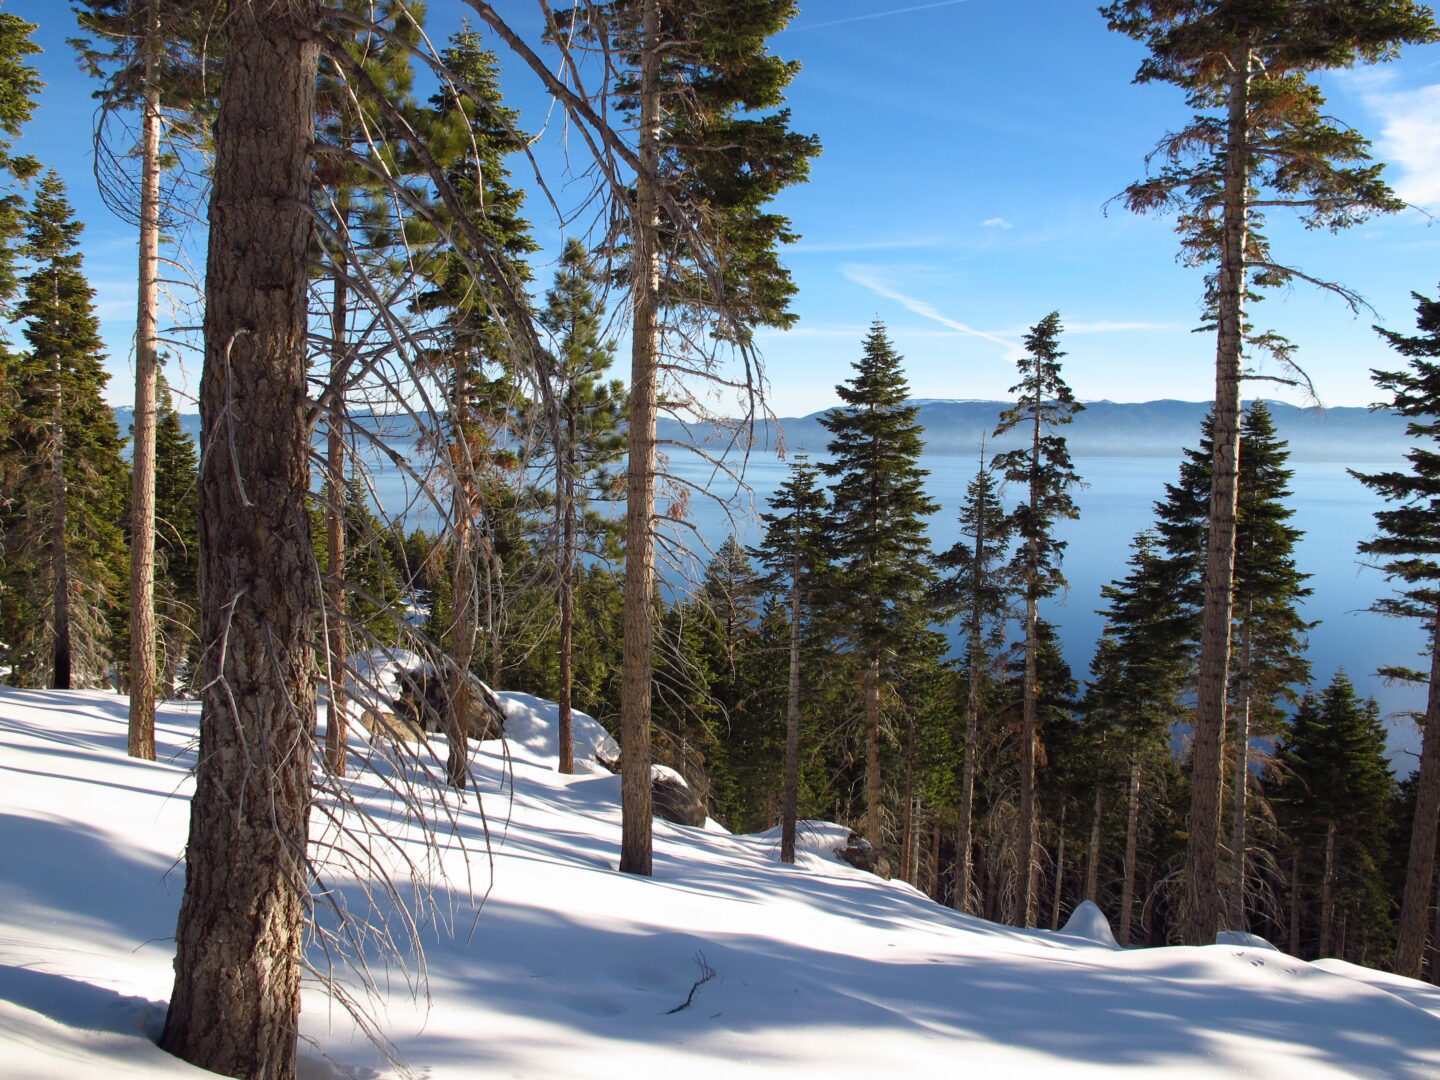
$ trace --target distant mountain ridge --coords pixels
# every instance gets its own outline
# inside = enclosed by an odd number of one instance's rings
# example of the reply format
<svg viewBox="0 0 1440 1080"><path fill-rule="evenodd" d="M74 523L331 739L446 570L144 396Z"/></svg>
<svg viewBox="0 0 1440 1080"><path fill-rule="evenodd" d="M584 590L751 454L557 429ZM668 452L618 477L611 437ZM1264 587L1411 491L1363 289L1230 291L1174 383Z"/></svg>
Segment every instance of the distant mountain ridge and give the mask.
<svg viewBox="0 0 1440 1080"><path fill-rule="evenodd" d="M1089 401L1064 432L1074 457L1177 457L1184 448L1196 446L1209 403L1163 399L1136 403ZM1301 461L1356 462L1399 461L1406 449L1405 420L1397 414L1358 407L1308 408L1268 401L1280 437L1288 441L1293 459ZM1015 433L999 441L991 438L996 423L1007 402L981 400L916 399L928 454L977 457L983 439L988 453L1020 445L1024 437ZM829 409L798 417L781 418L777 423L787 451L823 456L830 435L819 422ZM693 433L705 444L714 445L729 440L718 432L661 419L658 432L662 438L682 439ZM773 450L782 444L773 421L756 425L756 449ZM183 428L199 442L199 415L182 413ZM128 433L133 410L121 407L115 411L122 433Z"/></svg>

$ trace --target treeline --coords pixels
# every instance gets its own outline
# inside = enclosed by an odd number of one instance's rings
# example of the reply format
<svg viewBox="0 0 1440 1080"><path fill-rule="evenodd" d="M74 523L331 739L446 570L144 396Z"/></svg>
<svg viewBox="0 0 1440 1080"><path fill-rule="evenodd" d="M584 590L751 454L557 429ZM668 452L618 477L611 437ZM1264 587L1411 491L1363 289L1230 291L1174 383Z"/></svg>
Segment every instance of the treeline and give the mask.
<svg viewBox="0 0 1440 1080"><path fill-rule="evenodd" d="M1261 403L1241 412L1240 385L1261 357L1302 383L1289 342L1253 322L1264 290L1299 280L1356 298L1287 264L1264 235L1265 215L1287 211L1330 231L1400 208L1361 134L1326 113L1318 77L1438 37L1431 9L1407 0L1355 4L1328 0L1116 0L1102 15L1147 49L1137 80L1176 85L1191 111L1120 199L1133 211L1173 214L1184 260L1206 272L1201 309L1217 344L1214 412L1105 600L1106 626L1088 674L1068 672L1041 605L1065 586L1057 524L1076 515L1065 426L1079 408L1062 376L1060 316L1047 315L1027 335L1012 406L995 421L1020 447L976 464L951 551L929 551L921 437L898 354L877 323L827 419L826 459L795 462L754 552L723 544L693 598L667 599L661 567L683 562L688 500L706 494L667 472L656 417L729 423L736 447L766 410L756 328L791 326L794 285L779 253L797 237L771 200L806 177L819 140L793 129L784 96L799 67L767 46L797 13L794 0L613 0L551 11L531 41L482 0L465 0L476 21L432 47L422 6L405 0L78 0L80 59L98 85L102 193L138 230L135 423L129 477L103 393L101 345L64 190L31 159L2 154L0 295L23 330L4 352L4 631L11 682L129 686L131 754L154 757L154 694L187 685L202 701L200 748L172 997L161 1046L224 1075L292 1078L304 934L320 872L309 829L316 787L344 800L359 653L401 645L420 653L442 695L444 797L462 797L486 680L556 696L564 731L574 704L610 723L622 742L621 872L651 873L651 759L673 763L734 828L782 827L781 858L795 857L797 821L813 815L851 823L894 872L956 907L1025 925L1053 924L1082 898L1102 904L1128 943L1213 943L1218 928L1261 931L1300 953L1334 952L1419 975L1425 963L1440 805L1440 692L1432 688L1418 779L1397 790L1374 711L1343 678L1310 688L1299 603L1313 585L1294 561L1285 452ZM1417 336L1387 335L1410 367L1376 377L1418 440L1408 470L1363 478L1393 501L1367 550L1405 590L1382 608L1421 620L1440 651L1433 487L1438 323L1426 299ZM553 176L503 91L494 48L504 47L553 104L574 168ZM0 14L0 129L13 142L37 93L28 23ZM369 452L405 472L441 524L435 536L411 535L377 510L362 466ZM162 348L201 351L199 463L177 431L159 375ZM208 244L189 333L160 326L161 271L196 255L192 224ZM548 204L566 244L551 282L536 281L533 211ZM407 459L357 417L403 412L424 434ZM628 378L610 382L621 334L628 336ZM1392 671L1440 685L1439 650L1426 671ZM315 706L328 693L323 754Z"/></svg>

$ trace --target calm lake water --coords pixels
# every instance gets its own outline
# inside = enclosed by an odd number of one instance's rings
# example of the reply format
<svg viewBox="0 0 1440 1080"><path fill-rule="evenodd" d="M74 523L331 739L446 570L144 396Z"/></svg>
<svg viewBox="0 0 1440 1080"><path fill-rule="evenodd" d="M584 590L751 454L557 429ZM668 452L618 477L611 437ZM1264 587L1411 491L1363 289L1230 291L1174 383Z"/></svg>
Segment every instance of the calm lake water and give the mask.
<svg viewBox="0 0 1440 1080"><path fill-rule="evenodd" d="M1362 694L1375 696L1387 718L1398 771L1410 772L1419 740L1414 722L1399 714L1424 707L1423 687L1387 686L1373 672L1387 663L1423 666L1417 658L1424 645L1421 629L1408 621L1388 619L1363 610L1388 589L1381 573L1358 563L1355 545L1373 531L1373 514L1381 502L1336 463L1293 461L1294 525L1304 532L1296 557L1314 592L1304 607L1305 618L1319 623L1308 636L1315 683L1324 684L1338 670L1346 670ZM1069 545L1063 564L1070 590L1042 606L1043 614L1058 627L1066 659L1079 679L1085 676L1100 628L1100 587L1123 575L1132 536L1151 525L1153 504L1176 478L1179 462L1164 458L1077 458L1076 466L1087 486L1075 495L1082 515L1059 530ZM707 490L713 498L692 495L687 513L696 533L713 547L732 531L747 545L757 542L761 529L756 515L785 476L788 466L771 453L752 454L744 475L749 493L693 456L677 453L670 465L676 475ZM975 467L973 458L936 455L921 460L930 473L928 491L941 506L929 523L934 549L943 551L957 540L957 511ZM433 529L437 520L434 510L417 499L415 485L393 466L372 467L376 499L393 515L409 505L408 521ZM669 567L666 580L670 591L684 588L685 574ZM1400 464L1389 461L1360 464L1361 469Z"/></svg>

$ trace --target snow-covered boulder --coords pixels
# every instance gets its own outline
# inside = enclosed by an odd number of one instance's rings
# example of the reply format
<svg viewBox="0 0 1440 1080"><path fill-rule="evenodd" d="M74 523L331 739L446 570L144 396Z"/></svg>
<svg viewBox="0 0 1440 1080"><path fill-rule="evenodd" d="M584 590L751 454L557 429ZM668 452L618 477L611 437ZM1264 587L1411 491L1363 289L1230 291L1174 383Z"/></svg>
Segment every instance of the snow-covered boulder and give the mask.
<svg viewBox="0 0 1440 1080"><path fill-rule="evenodd" d="M698 828L704 826L708 816L704 800L677 774L669 775L652 773L652 806L654 815L676 824Z"/></svg>
<svg viewBox="0 0 1440 1080"><path fill-rule="evenodd" d="M1262 937L1252 933L1237 931L1222 930L1216 934L1216 944L1259 949L1269 951L1278 952L1277 947Z"/></svg>
<svg viewBox="0 0 1440 1080"><path fill-rule="evenodd" d="M1114 936L1109 922L1099 907L1091 901L1086 900L1076 907L1060 932L1062 935L1082 939L1093 944L1112 949L1120 948Z"/></svg>

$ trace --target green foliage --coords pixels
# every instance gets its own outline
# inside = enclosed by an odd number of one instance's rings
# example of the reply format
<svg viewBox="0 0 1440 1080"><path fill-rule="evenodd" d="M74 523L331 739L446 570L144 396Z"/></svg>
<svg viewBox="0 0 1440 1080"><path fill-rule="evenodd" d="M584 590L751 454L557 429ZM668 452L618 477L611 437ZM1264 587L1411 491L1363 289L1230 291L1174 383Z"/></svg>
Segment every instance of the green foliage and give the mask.
<svg viewBox="0 0 1440 1080"><path fill-rule="evenodd" d="M6 372L6 397L12 404L10 431L0 455L6 501L2 516L6 582L3 639L10 648L11 680L20 685L37 685L49 677L53 643L56 575L61 558L68 567L74 681L79 685L96 685L104 680L111 662L113 628L123 622L124 584L128 558L123 533L128 475L120 454L121 442L112 411L103 400L106 375L93 291L84 275L78 247L82 226L76 221L59 178L51 171L41 180L33 206L27 214L24 253L30 265L16 313L23 322L28 349L13 360ZM56 467L63 476L63 501L57 503Z"/></svg>
<svg viewBox="0 0 1440 1080"><path fill-rule="evenodd" d="M155 503L156 507L156 589L162 683L167 689L174 688L181 664L193 667L199 635L199 526L198 455L195 445L183 429L169 387L161 375L157 388Z"/></svg>

